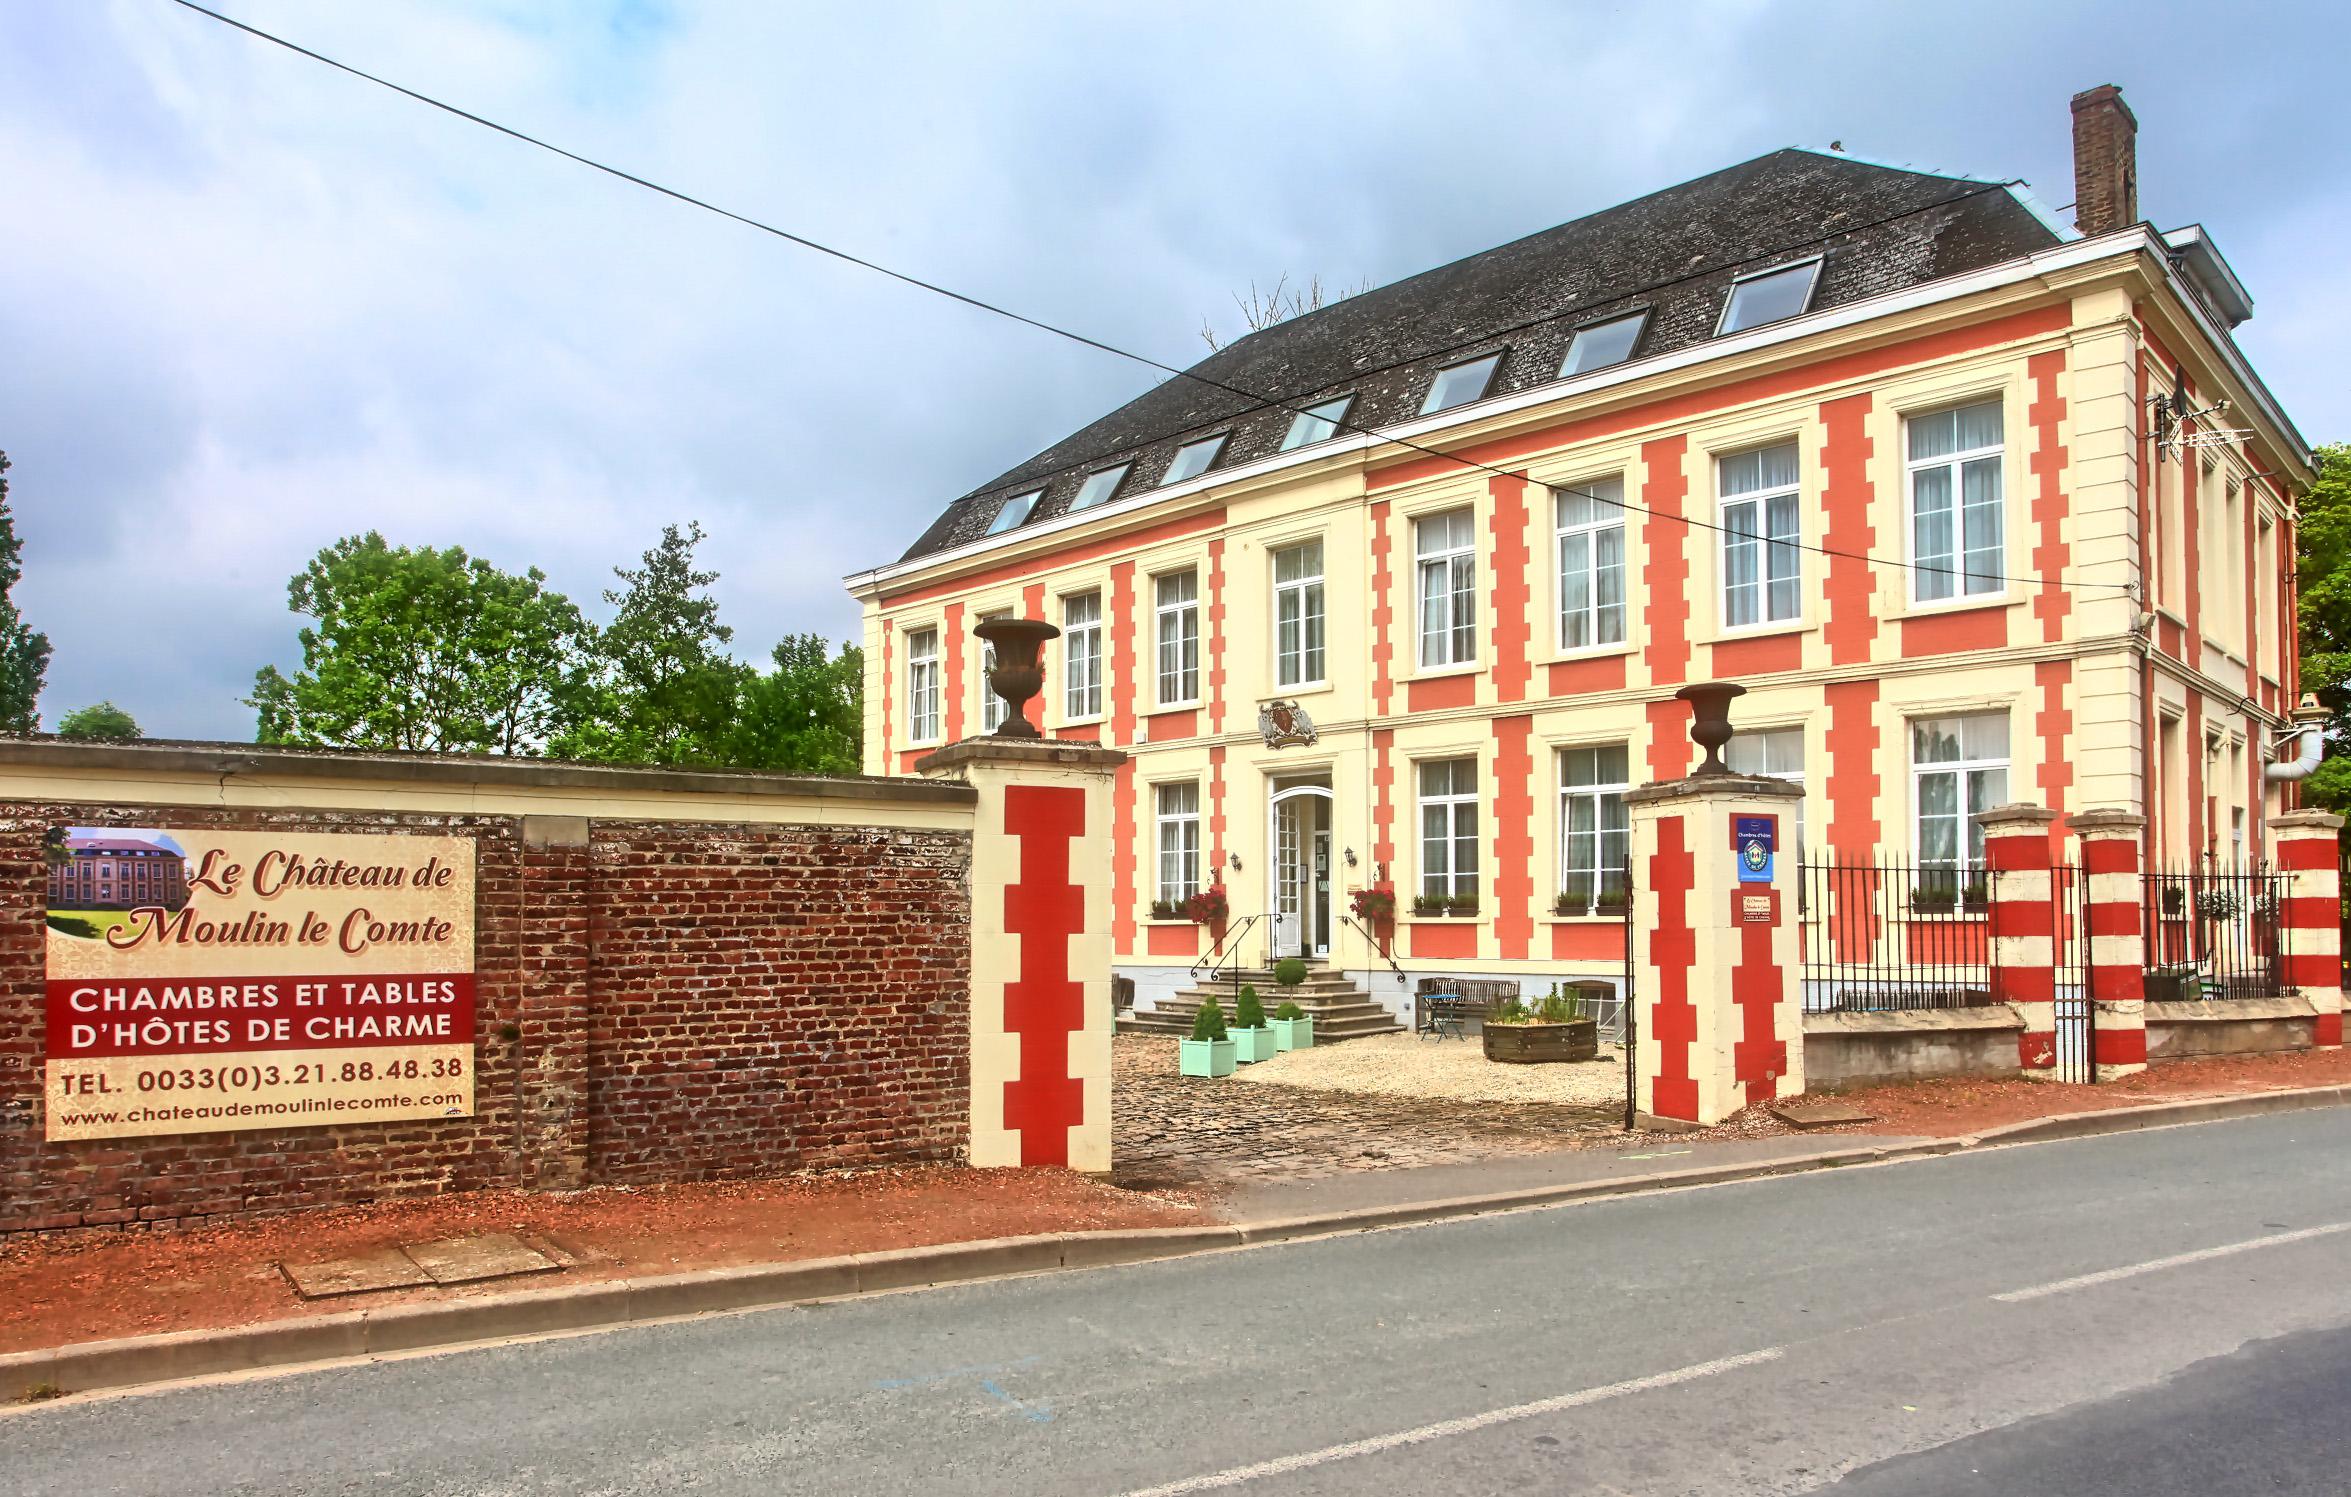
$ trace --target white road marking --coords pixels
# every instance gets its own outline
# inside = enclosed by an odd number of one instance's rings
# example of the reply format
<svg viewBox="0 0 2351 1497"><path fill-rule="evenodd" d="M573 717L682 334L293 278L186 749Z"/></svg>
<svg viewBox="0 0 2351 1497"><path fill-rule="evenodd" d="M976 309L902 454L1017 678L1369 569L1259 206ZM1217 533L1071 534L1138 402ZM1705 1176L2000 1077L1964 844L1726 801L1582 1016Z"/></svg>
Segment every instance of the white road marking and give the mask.
<svg viewBox="0 0 2351 1497"><path fill-rule="evenodd" d="M2304 1229L2166 1257L1993 1295L1995 1302L2017 1303L2180 1266L2217 1259L2258 1249L2283 1245L2351 1231L2351 1222Z"/></svg>
<svg viewBox="0 0 2351 1497"><path fill-rule="evenodd" d="M1340 1461L1465 1434L1517 1420L1566 1411L1612 1399L1682 1384L1705 1377L1777 1360L1783 1349L1770 1348L1683 1367L1675 1370L1467 1416L1129 1492L1123 1497L1169 1497L1235 1486L1264 1477L1300 1471Z"/></svg>

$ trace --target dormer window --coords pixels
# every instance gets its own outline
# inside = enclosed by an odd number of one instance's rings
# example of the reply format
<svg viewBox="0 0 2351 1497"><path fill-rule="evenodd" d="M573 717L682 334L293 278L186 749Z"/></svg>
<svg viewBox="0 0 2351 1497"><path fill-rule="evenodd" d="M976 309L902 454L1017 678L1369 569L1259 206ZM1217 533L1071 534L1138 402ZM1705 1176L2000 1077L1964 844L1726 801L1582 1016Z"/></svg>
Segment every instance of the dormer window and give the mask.
<svg viewBox="0 0 2351 1497"><path fill-rule="evenodd" d="M1071 512L1087 509L1105 502L1113 496L1131 465L1123 464L1089 474L1078 490L1070 505Z"/></svg>
<svg viewBox="0 0 2351 1497"><path fill-rule="evenodd" d="M1822 262L1817 258L1768 270L1735 280L1717 334L1728 334L1794 317L1808 310Z"/></svg>
<svg viewBox="0 0 2351 1497"><path fill-rule="evenodd" d="M1043 491L1036 490L1007 499L986 532L990 536L1007 532L1025 523L1032 513Z"/></svg>
<svg viewBox="0 0 2351 1497"><path fill-rule="evenodd" d="M1289 427L1281 444L1281 450L1285 452L1329 440L1336 436L1353 400L1351 393L1298 411Z"/></svg>
<svg viewBox="0 0 2351 1497"><path fill-rule="evenodd" d="M1162 481L1163 486L1179 483L1200 475L1212 466L1230 433L1219 433L1213 436L1188 443L1178 449Z"/></svg>
<svg viewBox="0 0 2351 1497"><path fill-rule="evenodd" d="M1422 408L1421 414L1430 414L1472 403L1483 397L1502 356L1498 352L1440 370L1432 383Z"/></svg>
<svg viewBox="0 0 2351 1497"><path fill-rule="evenodd" d="M1560 372L1563 378L1621 363L1630 357L1645 327L1649 310L1641 310L1575 329Z"/></svg>

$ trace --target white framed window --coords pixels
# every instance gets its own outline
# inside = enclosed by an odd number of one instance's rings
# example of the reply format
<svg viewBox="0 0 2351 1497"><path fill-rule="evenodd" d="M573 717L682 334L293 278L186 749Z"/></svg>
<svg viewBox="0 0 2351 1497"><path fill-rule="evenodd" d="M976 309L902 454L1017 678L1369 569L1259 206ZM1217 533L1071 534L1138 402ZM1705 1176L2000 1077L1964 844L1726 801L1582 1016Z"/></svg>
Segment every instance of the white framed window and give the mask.
<svg viewBox="0 0 2351 1497"><path fill-rule="evenodd" d="M1421 518L1415 522L1416 583L1419 626L1418 662L1423 669L1471 663L1476 657L1474 508L1465 507Z"/></svg>
<svg viewBox="0 0 2351 1497"><path fill-rule="evenodd" d="M1483 397L1502 358L1498 352L1440 369L1432 381L1420 414L1430 414L1471 403Z"/></svg>
<svg viewBox="0 0 2351 1497"><path fill-rule="evenodd" d="M1189 570L1158 575L1154 580L1157 702L1162 707L1196 702L1199 698L1199 627L1197 571Z"/></svg>
<svg viewBox="0 0 2351 1497"><path fill-rule="evenodd" d="M1101 599L1099 592L1087 592L1063 598L1065 719L1073 721L1101 717L1103 709Z"/></svg>
<svg viewBox="0 0 2351 1497"><path fill-rule="evenodd" d="M1032 513L1043 491L1037 490L1007 498L985 534L992 536L1010 531L1025 523Z"/></svg>
<svg viewBox="0 0 2351 1497"><path fill-rule="evenodd" d="M1559 641L1561 649L1572 650L1622 643L1625 638L1625 527L1622 506L1623 484L1619 476L1574 485L1554 491L1555 547L1558 583Z"/></svg>
<svg viewBox="0 0 2351 1497"><path fill-rule="evenodd" d="M1623 362L1632 356L1650 313L1645 309L1577 328L1573 334L1560 371L1563 378Z"/></svg>
<svg viewBox="0 0 2351 1497"><path fill-rule="evenodd" d="M1724 626L1738 628L1796 619L1800 614L1801 554L1796 545L1800 535L1798 446L1790 442L1718 459Z"/></svg>
<svg viewBox="0 0 2351 1497"><path fill-rule="evenodd" d="M1629 786L1627 746L1617 745L1562 749L1558 755L1560 794L1560 899L1556 907L1561 914L1588 914L1605 905L1621 906L1627 898L1630 834L1624 798Z"/></svg>
<svg viewBox="0 0 2351 1497"><path fill-rule="evenodd" d="M926 628L907 633L907 728L910 743L935 742L941 735L939 633L936 628Z"/></svg>
<svg viewBox="0 0 2351 1497"><path fill-rule="evenodd" d="M1799 315L1808 309L1823 261L1817 257L1794 264L1777 267L1740 278L1734 282L1717 330L1718 335L1732 333Z"/></svg>
<svg viewBox="0 0 2351 1497"><path fill-rule="evenodd" d="M1996 400L1905 419L1907 480L1910 503L1913 601L1924 602L2000 592L2004 589L2003 406Z"/></svg>
<svg viewBox="0 0 2351 1497"><path fill-rule="evenodd" d="M1735 773L1785 781L1801 787L1805 781L1804 729L1789 727L1738 731L1724 750L1725 763ZM1792 855L1801 860L1804 842L1804 820L1803 801L1795 802Z"/></svg>
<svg viewBox="0 0 2351 1497"><path fill-rule="evenodd" d="M1180 904L1200 892L1201 862L1200 827L1200 789L1197 781L1158 784L1154 789L1157 857L1157 900L1173 905Z"/></svg>
<svg viewBox="0 0 2351 1497"><path fill-rule="evenodd" d="M1207 470L1215 461L1230 433L1219 433L1212 436L1187 443L1176 452L1162 481L1162 486L1175 484L1197 476Z"/></svg>
<svg viewBox="0 0 2351 1497"><path fill-rule="evenodd" d="M1006 704L989 685L989 675L996 663L996 653L992 641L978 637L978 719L982 733L991 733L1002 724L1007 715ZM1011 616L1007 610L981 614L975 623L981 624Z"/></svg>
<svg viewBox="0 0 2351 1497"><path fill-rule="evenodd" d="M1972 890L1984 877L1984 831L1973 819L1976 813L2006 803L2009 762L2009 724L2006 712L1912 720L1911 766L1916 850L1921 889Z"/></svg>
<svg viewBox="0 0 2351 1497"><path fill-rule="evenodd" d="M1276 646L1276 684L1286 687L1321 685L1326 679L1323 556L1322 542L1318 539L1277 550L1274 555Z"/></svg>
<svg viewBox="0 0 2351 1497"><path fill-rule="evenodd" d="M1473 757L1422 762L1417 767L1421 833L1420 857L1421 893L1426 898L1475 898L1478 892L1478 765Z"/></svg>
<svg viewBox="0 0 2351 1497"><path fill-rule="evenodd" d="M1069 506L1071 513L1099 505L1112 498L1131 465L1122 464L1090 473L1081 484Z"/></svg>
<svg viewBox="0 0 2351 1497"><path fill-rule="evenodd" d="M1330 440L1336 436L1355 397L1349 393L1296 412L1279 449L1284 452Z"/></svg>

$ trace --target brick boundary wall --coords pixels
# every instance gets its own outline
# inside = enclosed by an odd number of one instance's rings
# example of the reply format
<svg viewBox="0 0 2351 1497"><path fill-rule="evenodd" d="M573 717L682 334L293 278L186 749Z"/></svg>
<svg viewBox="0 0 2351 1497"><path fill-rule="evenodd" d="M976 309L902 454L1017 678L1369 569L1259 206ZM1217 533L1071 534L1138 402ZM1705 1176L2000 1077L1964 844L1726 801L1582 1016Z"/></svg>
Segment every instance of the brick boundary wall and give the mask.
<svg viewBox="0 0 2351 1497"><path fill-rule="evenodd" d="M0 1232L194 1221L510 1185L535 1188L748 1177L826 1165L958 1161L969 1127L970 820L967 794L874 795L876 825L858 824L857 786L827 781L821 821L710 819L198 806L167 799L13 798L12 744L0 744ZM49 1143L43 1136L45 830L56 824L418 833L471 837L477 847L475 1113L471 1117ZM649 775L609 802L635 810L664 793Z"/></svg>

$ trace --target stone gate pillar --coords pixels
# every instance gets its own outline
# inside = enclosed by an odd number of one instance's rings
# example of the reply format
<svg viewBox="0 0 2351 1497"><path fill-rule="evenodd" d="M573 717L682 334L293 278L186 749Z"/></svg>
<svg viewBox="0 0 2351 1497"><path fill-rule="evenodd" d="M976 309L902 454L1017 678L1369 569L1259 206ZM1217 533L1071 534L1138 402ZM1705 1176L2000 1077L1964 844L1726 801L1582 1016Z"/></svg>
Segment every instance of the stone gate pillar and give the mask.
<svg viewBox="0 0 2351 1497"><path fill-rule="evenodd" d="M2019 803L1975 813L1974 821L1985 831L1985 859L1989 885L1988 950L1991 1002L2011 1004L2024 1022L2018 1043L2024 1079L2057 1080L2055 878L2049 829L2057 814L2041 806Z"/></svg>
<svg viewBox="0 0 2351 1497"><path fill-rule="evenodd" d="M1027 738L983 737L950 744L917 762L919 774L963 781L978 792L971 861L971 1045L969 1162L976 1167L1055 1166L1103 1172L1111 1168L1111 798L1114 778L1127 755L1092 745Z"/></svg>
<svg viewBox="0 0 2351 1497"><path fill-rule="evenodd" d="M2092 1041L2096 1080L2106 1082L2145 1070L2147 1062L2144 979L2146 954L2142 922L2143 893L2140 848L2144 817L2118 809L2093 809L2072 814L2068 823L2080 839L2082 874L2087 884L2085 908L2086 971L2092 1012Z"/></svg>
<svg viewBox="0 0 2351 1497"><path fill-rule="evenodd" d="M1627 795L1633 865L1634 999L1638 1018L1636 1108L1645 1123L1713 1124L1747 1106L1803 1092L1803 1036L1800 998L1794 824L1800 786L1717 771L1639 787ZM1767 850L1767 869L1742 860L1742 848Z"/></svg>
<svg viewBox="0 0 2351 1497"><path fill-rule="evenodd" d="M2343 1044L2343 1000L2340 951L2340 871L2339 834L2345 818L2319 810L2301 810L2270 818L2268 825L2278 845L2278 862L2287 882L2278 921L2283 982L2299 991L2316 1009L2314 1044L2325 1049Z"/></svg>

